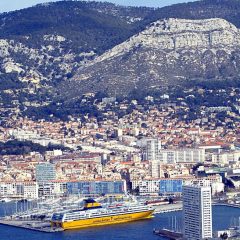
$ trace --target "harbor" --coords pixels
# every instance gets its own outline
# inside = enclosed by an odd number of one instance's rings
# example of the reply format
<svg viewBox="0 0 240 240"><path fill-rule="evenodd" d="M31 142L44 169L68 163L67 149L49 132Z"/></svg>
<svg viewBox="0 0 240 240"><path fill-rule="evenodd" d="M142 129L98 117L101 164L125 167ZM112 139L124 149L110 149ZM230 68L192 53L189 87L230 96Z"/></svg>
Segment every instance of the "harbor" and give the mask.
<svg viewBox="0 0 240 240"><path fill-rule="evenodd" d="M28 239L41 240L44 238L44 240L51 240L56 237L57 238L63 240L73 239L78 240L95 240L97 235L99 240L115 239L116 235L120 239L126 239L139 240L139 234L143 239L154 240L162 240L167 239L160 236L153 235L153 229L171 229L172 225L172 219L177 219L179 227L181 226L182 212L180 211L176 211L174 212L170 212L155 214L155 217L153 219L138 221L130 223L117 224L117 225L89 228L78 230L71 230L67 231L53 232L42 231L42 229L30 229L38 226L27 226L27 221L20 221L27 228L23 228L23 226L14 226L15 222L10 219L6 221L1 221L0 227L1 235L1 240L7 240L11 239L22 240L18 236L23 233ZM221 206L213 206L213 230L220 230L225 229L231 226L234 221L240 214L240 210L236 208ZM3 213L3 204L0 204L0 213Z"/></svg>
<svg viewBox="0 0 240 240"><path fill-rule="evenodd" d="M64 231L64 229L58 226L52 227L50 223L51 215L56 211L63 211L67 209L79 209L81 205L83 198L76 196L72 197L63 199L48 199L44 201L34 202L28 202L26 201L1 203L2 206L11 206L13 214L7 215L6 209L2 208L2 216L0 220L0 225L3 226L18 228L43 233L50 233L48 234L60 233ZM161 228L160 229L157 225L154 231L154 234L160 237L164 237L170 239L181 240L181 231L180 227L182 223L181 218L182 210L183 206L181 200L172 204L163 203L159 204L150 204L155 208L154 216L155 214L154 220L160 217L169 214L180 216L177 221L176 217L173 219L167 219L168 224ZM222 208L239 209L240 206L236 204L229 204L223 203L213 202L213 208L219 207ZM111 204L120 204L123 199L122 198L117 198L115 199L111 198ZM109 200L104 197L97 198L104 204L108 204ZM124 199L126 201L128 199Z"/></svg>
<svg viewBox="0 0 240 240"><path fill-rule="evenodd" d="M80 204L72 204L71 205L72 201L63 202L61 206L57 205L58 201L55 200L53 205L53 201L43 202L40 206L37 204L37 208L29 210L25 205L28 204L23 202L21 209L27 210L23 212L17 212L14 214L9 216L5 216L0 219L0 224L24 229L36 231L48 233L52 233L64 231L64 229L60 227L55 227L51 226L50 222L51 216L54 211L62 211L66 209L66 208L71 209L79 209ZM181 202L176 204L166 204L152 207L155 209L155 214L165 213L169 212L178 211L182 209Z"/></svg>

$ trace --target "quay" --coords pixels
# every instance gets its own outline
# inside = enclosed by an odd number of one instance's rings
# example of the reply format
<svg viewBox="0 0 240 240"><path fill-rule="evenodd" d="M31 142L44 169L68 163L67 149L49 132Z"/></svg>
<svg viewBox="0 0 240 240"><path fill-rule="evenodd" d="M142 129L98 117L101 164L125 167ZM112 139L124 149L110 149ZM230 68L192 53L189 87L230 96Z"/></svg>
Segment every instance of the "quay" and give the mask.
<svg viewBox="0 0 240 240"><path fill-rule="evenodd" d="M0 224L3 225L20 228L41 232L48 233L53 233L60 232L64 231L64 229L59 227L57 228L52 228L49 221L31 220L26 220L12 219L8 217L4 218L0 218ZM156 205L154 206L155 210L155 214L159 214L171 212L182 211L183 207L183 206L182 202L179 202L172 204ZM175 233L170 231L171 230L162 229L164 230L155 230L155 234L160 236L162 234L166 238L177 240L175 239L181 239L178 233L176 233L178 235L174 235ZM211 205L226 206L240 208L240 206L235 204L221 203L217 202L213 202L213 204Z"/></svg>
<svg viewBox="0 0 240 240"><path fill-rule="evenodd" d="M12 219L8 217L4 217L6 218L0 218L0 225L2 225L20 228L26 229L34 231L42 232L47 233L53 233L60 232L64 231L64 229L59 227L58 228L54 227L56 228L51 227L51 226L49 221L30 220L26 220ZM164 213L178 211L182 210L182 203L178 203L174 204L167 204L154 206L155 208L155 214L159 214Z"/></svg>
<svg viewBox="0 0 240 240"><path fill-rule="evenodd" d="M62 228L53 228L51 227L49 222L45 221L29 221L11 220L1 219L0 221L0 225L2 225L14 227L26 229L34 231L42 232L46 233L50 233L61 232L65 230Z"/></svg>
<svg viewBox="0 0 240 240"><path fill-rule="evenodd" d="M153 206L155 207L155 214L165 213L178 211L182 211L183 207L183 206L182 202L177 202L179 203L171 204L157 205ZM240 206L239 204L231 203L226 203L214 202L213 201L212 206L223 206L236 208L240 208Z"/></svg>
<svg viewBox="0 0 240 240"><path fill-rule="evenodd" d="M156 230L154 228L153 232L154 234L162 237L167 238L171 240L183 240L183 235L182 233L178 233L167 229L164 229Z"/></svg>
<svg viewBox="0 0 240 240"><path fill-rule="evenodd" d="M182 202L181 203L169 204L160 205L154 206L155 208L155 212L153 213L157 214L166 213L170 212L181 211L183 207Z"/></svg>
<svg viewBox="0 0 240 240"><path fill-rule="evenodd" d="M240 208L240 205L239 204L231 203L227 203L213 202L212 205L217 206L223 206L236 208Z"/></svg>

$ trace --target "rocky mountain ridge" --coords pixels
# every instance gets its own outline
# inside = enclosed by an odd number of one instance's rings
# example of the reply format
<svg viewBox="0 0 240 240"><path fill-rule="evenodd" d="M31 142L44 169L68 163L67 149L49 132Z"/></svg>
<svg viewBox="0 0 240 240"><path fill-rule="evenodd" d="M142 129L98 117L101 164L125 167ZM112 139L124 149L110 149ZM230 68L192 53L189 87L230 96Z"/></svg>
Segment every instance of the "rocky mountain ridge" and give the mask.
<svg viewBox="0 0 240 240"><path fill-rule="evenodd" d="M149 8L130 8L117 6L113 4L107 3L71 1L61 1L53 3L37 5L33 7L17 11L0 14L0 99L5 106L14 106L13 102L23 104L45 105L49 101L53 101L52 89L61 82L65 81L71 77L81 65L106 51L108 49L125 40L132 35L138 21L153 10Z"/></svg>
<svg viewBox="0 0 240 240"><path fill-rule="evenodd" d="M157 21L153 23L143 31L121 44L113 48L86 65L82 66L79 71L70 82L69 88L75 89L75 93L89 91L91 85L91 91L107 91L113 95L116 93L126 94L135 89L144 87L149 88L157 88L162 86L171 84L175 85L190 79L217 79L229 77L236 77L239 75L240 53L238 49L240 42L240 31L232 24L223 19L189 20L172 18Z"/></svg>
<svg viewBox="0 0 240 240"><path fill-rule="evenodd" d="M147 29L132 37L128 40L103 54L90 63L85 65L91 65L95 63L100 62L109 58L118 56L125 53L125 51L129 51L135 47L142 46L148 47L152 47L157 49L161 49L176 50L181 48L202 47L213 47L233 45L240 45L239 31L234 25L230 23L223 19L218 19L218 18L203 20L197 20L177 19L169 18L171 19L160 20L153 23Z"/></svg>
<svg viewBox="0 0 240 240"><path fill-rule="evenodd" d="M21 111L31 106L38 107L79 97L83 93L101 91L107 92L112 95L119 94L126 95L134 89L152 89L173 84L181 84L193 79L226 79L238 77L239 56L238 45L238 27L240 27L240 2L235 0L203 0L184 4L179 4L158 9L139 7L123 7L108 3L77 1L61 1L48 4L42 4L22 10L0 14L0 99L2 106L13 107L17 106ZM191 26L191 20L206 19L194 23L194 27ZM208 29L210 20L212 29ZM203 28L203 21L206 29ZM201 28L198 32L197 27Z"/></svg>

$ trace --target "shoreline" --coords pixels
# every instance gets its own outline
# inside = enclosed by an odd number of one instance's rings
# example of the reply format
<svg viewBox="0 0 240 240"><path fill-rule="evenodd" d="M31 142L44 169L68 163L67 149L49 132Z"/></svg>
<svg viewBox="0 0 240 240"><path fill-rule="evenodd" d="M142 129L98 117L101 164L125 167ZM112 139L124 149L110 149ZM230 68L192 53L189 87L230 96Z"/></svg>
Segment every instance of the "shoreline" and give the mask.
<svg viewBox="0 0 240 240"><path fill-rule="evenodd" d="M39 221L30 221L24 220L26 221L9 220L6 220L2 219L0 219L0 225L25 229L27 230L40 232L45 233L53 233L65 231L61 228L57 228L53 229L50 225L49 222ZM156 207L155 212L156 215L172 212L182 211L182 203L176 203L178 204L158 205L153 207ZM230 208L240 209L240 205L223 203L219 203L213 202L212 205L213 206L232 207Z"/></svg>

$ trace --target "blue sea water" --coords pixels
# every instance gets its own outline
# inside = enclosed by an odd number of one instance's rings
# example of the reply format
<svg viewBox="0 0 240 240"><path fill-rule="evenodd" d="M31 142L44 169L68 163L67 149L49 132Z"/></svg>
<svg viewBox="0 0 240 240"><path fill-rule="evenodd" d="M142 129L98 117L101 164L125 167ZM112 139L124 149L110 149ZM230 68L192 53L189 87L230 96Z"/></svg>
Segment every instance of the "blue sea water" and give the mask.
<svg viewBox="0 0 240 240"><path fill-rule="evenodd" d="M122 224L107 226L78 230L74 230L66 231L58 233L43 233L11 227L0 225L0 240L129 240L160 240L163 238L153 235L153 228L171 227L176 221L179 228L181 224L182 214L181 210L178 212L167 213L161 214L156 214L154 219L138 221L137 222ZM215 206L213 208L213 229L218 230L225 229L232 225L240 216L240 209L233 208L229 207ZM3 214L3 205L6 212L6 205L0 204L0 214Z"/></svg>

